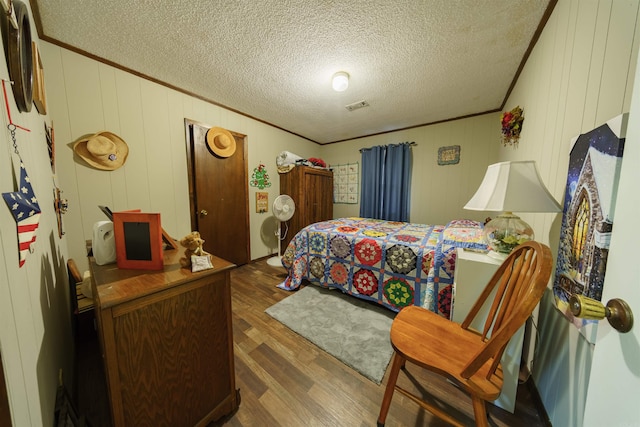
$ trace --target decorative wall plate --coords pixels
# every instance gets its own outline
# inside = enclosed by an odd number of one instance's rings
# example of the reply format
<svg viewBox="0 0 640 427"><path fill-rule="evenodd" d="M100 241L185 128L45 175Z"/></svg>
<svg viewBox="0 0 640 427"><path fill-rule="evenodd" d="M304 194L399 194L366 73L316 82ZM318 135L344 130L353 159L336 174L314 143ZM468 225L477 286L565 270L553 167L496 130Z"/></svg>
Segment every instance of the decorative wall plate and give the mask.
<svg viewBox="0 0 640 427"><path fill-rule="evenodd" d="M22 2L18 0L13 0L12 4L14 9L17 22L17 30L12 24L10 15L6 15L0 19L2 23L3 38L5 45L5 49L10 77L13 82L12 88L18 110L22 112L30 112L33 104L33 72L32 41L29 16L27 6Z"/></svg>
<svg viewBox="0 0 640 427"><path fill-rule="evenodd" d="M16 20L15 12L11 4L11 0L0 0L0 4L2 5L2 9L1 9L9 18L10 22L13 27L17 29L18 28Z"/></svg>

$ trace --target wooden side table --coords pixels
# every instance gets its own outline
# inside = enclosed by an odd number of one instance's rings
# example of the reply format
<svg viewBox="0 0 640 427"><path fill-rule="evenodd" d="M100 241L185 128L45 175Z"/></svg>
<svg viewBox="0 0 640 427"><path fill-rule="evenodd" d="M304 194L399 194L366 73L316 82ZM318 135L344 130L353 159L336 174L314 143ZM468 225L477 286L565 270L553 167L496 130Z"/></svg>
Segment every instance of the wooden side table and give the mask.
<svg viewBox="0 0 640 427"><path fill-rule="evenodd" d="M487 255L459 248L457 254L454 281L454 298L452 320L458 323L462 322L493 274L503 262ZM504 375L504 381L501 395L493 402L495 405L513 413L515 408L516 396L525 326L523 325L513 336L506 348L501 361ZM489 304L485 304L480 312L477 320L472 324L472 328L481 329L480 325L489 309Z"/></svg>

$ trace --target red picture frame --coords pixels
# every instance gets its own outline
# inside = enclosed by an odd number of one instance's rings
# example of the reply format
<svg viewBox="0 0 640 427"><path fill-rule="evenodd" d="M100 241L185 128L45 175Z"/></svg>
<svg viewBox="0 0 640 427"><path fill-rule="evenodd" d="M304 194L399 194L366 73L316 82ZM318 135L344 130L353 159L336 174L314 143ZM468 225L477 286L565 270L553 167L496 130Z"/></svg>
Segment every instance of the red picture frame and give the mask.
<svg viewBox="0 0 640 427"><path fill-rule="evenodd" d="M160 213L149 213L127 211L123 212L113 212L113 221L116 250L116 261L119 269L138 269L159 270L163 269L163 258L162 241L163 236L160 217Z"/></svg>

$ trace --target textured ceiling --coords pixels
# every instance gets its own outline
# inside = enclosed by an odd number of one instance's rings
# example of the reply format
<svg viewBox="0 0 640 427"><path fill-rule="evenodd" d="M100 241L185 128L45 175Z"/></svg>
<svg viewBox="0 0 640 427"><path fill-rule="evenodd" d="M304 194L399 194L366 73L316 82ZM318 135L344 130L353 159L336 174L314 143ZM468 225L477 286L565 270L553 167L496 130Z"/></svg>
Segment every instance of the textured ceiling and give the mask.
<svg viewBox="0 0 640 427"><path fill-rule="evenodd" d="M41 39L91 55L319 143L327 143L395 130L500 109L549 4L548 0L262 0L107 0L30 0ZM346 71L351 75L349 89L341 93L331 90L331 76L338 71ZM370 106L350 112L344 106L366 100Z"/></svg>

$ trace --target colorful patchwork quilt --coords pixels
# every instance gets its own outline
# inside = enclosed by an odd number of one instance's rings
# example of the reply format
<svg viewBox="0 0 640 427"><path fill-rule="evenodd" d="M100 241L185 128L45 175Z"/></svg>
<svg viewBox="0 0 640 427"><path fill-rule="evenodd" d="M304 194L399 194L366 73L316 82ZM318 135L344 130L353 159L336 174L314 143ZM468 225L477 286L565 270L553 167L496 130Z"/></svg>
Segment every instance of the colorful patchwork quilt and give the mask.
<svg viewBox="0 0 640 427"><path fill-rule="evenodd" d="M288 290L297 289L304 280L323 287L337 288L348 294L380 304L394 311L398 311L409 305L420 305L449 319L457 247L486 250L482 234L482 224L476 221L456 220L444 225L429 225L360 218L342 218L308 225L293 237L283 256L283 264L288 271L288 277L278 287Z"/></svg>

